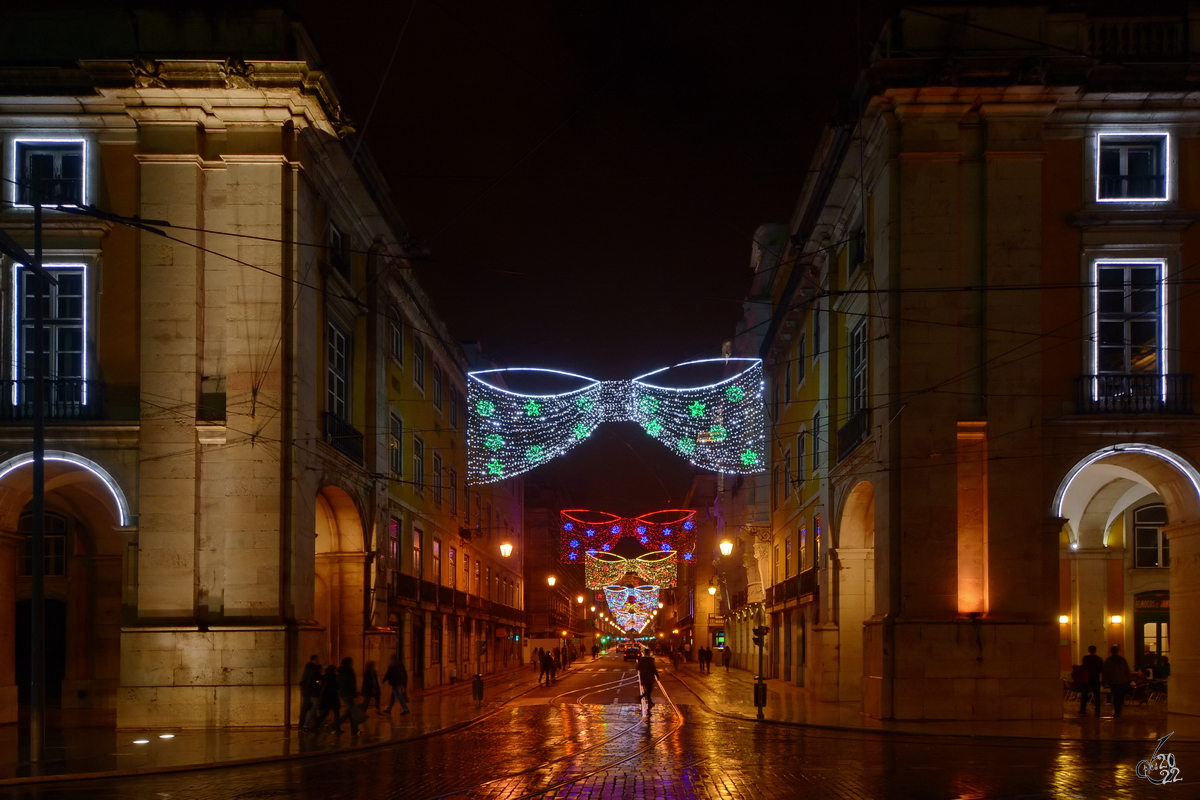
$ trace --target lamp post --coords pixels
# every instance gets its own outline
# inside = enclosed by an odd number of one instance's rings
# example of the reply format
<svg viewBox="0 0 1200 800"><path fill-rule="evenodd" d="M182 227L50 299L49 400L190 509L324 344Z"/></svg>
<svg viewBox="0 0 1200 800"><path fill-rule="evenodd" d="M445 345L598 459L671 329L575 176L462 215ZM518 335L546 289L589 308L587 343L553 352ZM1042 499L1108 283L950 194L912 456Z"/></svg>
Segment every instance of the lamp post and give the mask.
<svg viewBox="0 0 1200 800"><path fill-rule="evenodd" d="M727 556L731 555L733 548L733 542L727 538L724 538L719 544L719 550L722 556Z"/></svg>
<svg viewBox="0 0 1200 800"><path fill-rule="evenodd" d="M512 555L513 546L511 543L506 541L501 544L499 549L502 557L507 558Z"/></svg>

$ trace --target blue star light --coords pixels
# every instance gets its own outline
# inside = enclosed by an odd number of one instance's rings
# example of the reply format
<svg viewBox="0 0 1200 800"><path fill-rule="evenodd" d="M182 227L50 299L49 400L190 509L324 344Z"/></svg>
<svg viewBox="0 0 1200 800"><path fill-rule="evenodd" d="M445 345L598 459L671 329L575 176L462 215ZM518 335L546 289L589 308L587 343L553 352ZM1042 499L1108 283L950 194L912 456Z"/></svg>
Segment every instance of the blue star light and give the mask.
<svg viewBox="0 0 1200 800"><path fill-rule="evenodd" d="M684 553L683 556L684 560L688 561L692 560L693 554L689 552L690 553Z"/></svg>
<svg viewBox="0 0 1200 800"><path fill-rule="evenodd" d="M572 531L574 528L573 523L569 522L568 522L564 524L563 529L566 531Z"/></svg>
<svg viewBox="0 0 1200 800"><path fill-rule="evenodd" d="M689 520L689 521L685 522L683 526L685 530L690 530L694 528L694 524L693 522Z"/></svg>
<svg viewBox="0 0 1200 800"><path fill-rule="evenodd" d="M670 551L671 547L668 543L664 543L660 548L664 551Z"/></svg>
<svg viewBox="0 0 1200 800"><path fill-rule="evenodd" d="M611 550L611 545L607 543L605 543L602 547L603 551L607 551Z"/></svg>
<svg viewBox="0 0 1200 800"><path fill-rule="evenodd" d="M570 541L570 547L575 548L579 547L579 540L577 539L573 539L571 540Z"/></svg>

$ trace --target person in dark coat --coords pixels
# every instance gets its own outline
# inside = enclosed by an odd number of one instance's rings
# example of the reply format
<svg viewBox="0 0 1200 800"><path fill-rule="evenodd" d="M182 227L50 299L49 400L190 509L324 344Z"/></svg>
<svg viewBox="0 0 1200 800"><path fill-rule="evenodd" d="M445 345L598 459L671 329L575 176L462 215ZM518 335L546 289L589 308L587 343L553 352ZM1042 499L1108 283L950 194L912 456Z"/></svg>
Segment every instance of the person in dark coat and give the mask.
<svg viewBox="0 0 1200 800"><path fill-rule="evenodd" d="M1102 674L1104 683L1108 686L1111 692L1114 711L1114 717L1120 717L1125 696L1130 686L1131 674L1128 662L1119 653L1119 646L1114 644L1111 648L1111 655L1104 661Z"/></svg>
<svg viewBox="0 0 1200 800"><path fill-rule="evenodd" d="M349 720L351 725L351 735L356 737L359 733L358 724L355 720L351 708L358 694L358 682L351 657L344 657L336 673L337 692L340 700L345 706L345 710L336 720L334 724L334 732L339 733L343 732L341 727L342 721Z"/></svg>
<svg viewBox="0 0 1200 800"><path fill-rule="evenodd" d="M382 712L389 715L394 704L398 701L402 708L402 715L410 713L406 688L408 680L407 672L403 665L393 653L389 666L384 675L383 682L389 685L391 689L391 695L388 707Z"/></svg>
<svg viewBox="0 0 1200 800"><path fill-rule="evenodd" d="M723 664L727 671L728 672L733 659L733 653L728 644L723 649Z"/></svg>
<svg viewBox="0 0 1200 800"><path fill-rule="evenodd" d="M1100 715L1101 695L1101 677L1104 667L1104 660L1098 655L1096 646L1092 645L1088 649L1088 655L1081 660L1081 666L1086 673L1086 682L1080 690L1081 705L1080 714L1086 714L1089 697L1093 700L1096 714Z"/></svg>
<svg viewBox="0 0 1200 800"><path fill-rule="evenodd" d="M339 705L337 679L337 667L329 665L320 679L319 684L319 700L310 711L304 726L308 731L317 731L331 712L334 719L338 717Z"/></svg>
<svg viewBox="0 0 1200 800"><path fill-rule="evenodd" d="M374 661L368 661L365 666L361 692L363 699L364 709L368 711L373 698L377 711L381 710L381 703L382 689Z"/></svg>
<svg viewBox="0 0 1200 800"><path fill-rule="evenodd" d="M659 674L653 657L644 653L638 660L636 665L642 690L637 700L646 699L648 708L652 708L654 704L652 698L652 692Z"/></svg>
<svg viewBox="0 0 1200 800"><path fill-rule="evenodd" d="M312 655L306 664L299 682L299 688L301 692L301 702L299 714L299 726L304 727L306 718L318 702L319 697L321 669L318 655Z"/></svg>

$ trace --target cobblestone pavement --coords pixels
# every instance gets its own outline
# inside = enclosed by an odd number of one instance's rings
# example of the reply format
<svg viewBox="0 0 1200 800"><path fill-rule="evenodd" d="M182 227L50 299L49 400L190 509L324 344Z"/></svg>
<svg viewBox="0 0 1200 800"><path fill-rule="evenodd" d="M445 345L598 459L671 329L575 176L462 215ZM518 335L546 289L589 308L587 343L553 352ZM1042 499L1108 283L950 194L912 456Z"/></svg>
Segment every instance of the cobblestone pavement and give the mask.
<svg viewBox="0 0 1200 800"><path fill-rule="evenodd" d="M1181 782L1157 787L1136 776L1136 763L1152 755L1156 742L1084 742L920 736L831 731L730 719L696 705L657 704L648 720L628 701L626 688L591 695L588 704L570 703L575 693L551 702L557 693L578 684L542 689L543 696L519 706L505 708L477 724L447 735L328 757L175 774L11 787L6 796L23 800L66 798L73 800L255 800L259 798L349 798L371 800L454 797L493 798L890 798L1179 798L1200 796L1200 743L1166 744L1180 769ZM663 688L678 701L690 698L678 683L667 678ZM589 684L600 684L622 676L610 673L590 677Z"/></svg>

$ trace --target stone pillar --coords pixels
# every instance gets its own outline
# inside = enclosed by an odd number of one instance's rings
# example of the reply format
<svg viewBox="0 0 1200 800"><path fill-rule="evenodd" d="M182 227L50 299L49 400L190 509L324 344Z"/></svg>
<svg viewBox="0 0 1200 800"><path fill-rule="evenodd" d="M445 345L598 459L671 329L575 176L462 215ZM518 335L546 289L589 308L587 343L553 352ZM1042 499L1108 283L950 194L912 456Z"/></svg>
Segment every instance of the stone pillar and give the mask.
<svg viewBox="0 0 1200 800"><path fill-rule="evenodd" d="M1170 712L1200 715L1200 522L1186 522L1165 527L1163 531L1170 541L1170 614L1171 640L1170 657L1171 671L1168 703Z"/></svg>
<svg viewBox="0 0 1200 800"><path fill-rule="evenodd" d="M1072 575L1072 613L1071 625L1075 663L1079 662L1089 645L1095 645L1102 658L1108 655L1105 619L1105 612L1107 592L1107 565L1109 553L1105 548L1090 548L1071 551Z"/></svg>
<svg viewBox="0 0 1200 800"><path fill-rule="evenodd" d="M864 672L863 623L874 611L874 554L872 548L831 548L832 562L837 565L837 625L840 632L837 686L837 701L862 701L862 684Z"/></svg>
<svg viewBox="0 0 1200 800"><path fill-rule="evenodd" d="M16 723L18 713L18 688L15 681L15 655L16 645L15 636L16 614L16 581L20 544L22 537L7 533L0 533L0 724Z"/></svg>

